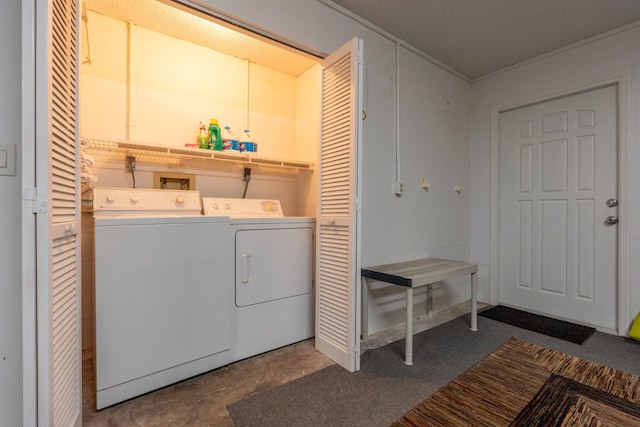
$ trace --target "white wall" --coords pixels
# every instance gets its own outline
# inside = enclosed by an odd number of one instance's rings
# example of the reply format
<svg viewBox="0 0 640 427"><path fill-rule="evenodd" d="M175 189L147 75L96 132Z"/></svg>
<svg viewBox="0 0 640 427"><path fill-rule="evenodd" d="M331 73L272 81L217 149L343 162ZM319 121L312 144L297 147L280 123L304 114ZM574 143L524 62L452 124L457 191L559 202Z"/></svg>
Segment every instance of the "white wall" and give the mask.
<svg viewBox="0 0 640 427"><path fill-rule="evenodd" d="M259 142L259 155L291 159L296 157L295 137L296 127L296 77L194 44L134 25L128 30L126 23L89 11L91 63L81 64L80 133L88 138L110 140L128 140L176 147L195 142L200 120L208 125L210 117L218 119L220 127L229 126L239 136L248 125L254 139ZM131 58L131 65L126 61L129 54ZM129 83L131 95L127 98Z"/></svg>
<svg viewBox="0 0 640 427"><path fill-rule="evenodd" d="M297 160L309 162L317 164L319 152L319 144L321 109L321 103L317 101L321 99L321 85L317 83L321 81L321 67L317 64L297 78L296 98L296 156ZM316 217L317 203L318 174L311 171L300 171L296 178L297 190L297 215ZM316 143L306 143L314 140Z"/></svg>
<svg viewBox="0 0 640 427"><path fill-rule="evenodd" d="M367 115L364 125L363 158L362 266L381 264L430 256L468 261L470 252L469 140L471 99L469 84L418 56L405 48L400 48L400 111L399 132L400 178L404 185L404 194L399 198L392 192L396 174L396 110L395 105L396 93L395 42L369 30L364 41L365 51L366 87L365 108ZM400 288L373 282L370 286L369 330L375 332L404 321L405 294ZM468 277L435 287L433 294L433 308L437 310L469 299ZM426 312L426 288L416 291L416 316ZM427 191L421 188L420 181L424 176L433 186ZM468 189L460 194L453 191L455 182Z"/></svg>
<svg viewBox="0 0 640 427"><path fill-rule="evenodd" d="M14 177L0 176L0 195L3 200L0 210L0 226L2 230L0 240L0 416L2 425L13 426L22 425L22 342L21 335L22 327L21 308L22 304L21 269L21 202L20 159L21 133L21 45L17 36L21 31L21 1L11 0L0 3L0 57L4 59L0 70L0 127L2 131L0 138L0 144L17 144L18 175Z"/></svg>
<svg viewBox="0 0 640 427"><path fill-rule="evenodd" d="M613 76L628 73L630 80L626 95L628 102L625 106L627 123L626 136L629 154L623 156L627 163L621 167L628 167L628 180L624 183L628 188L628 194L620 193L621 221L626 221L628 233L623 237L629 244L627 263L629 276L623 271L621 276L628 286L629 322L640 309L640 272L637 267L640 262L640 163L640 42L640 25L587 43L514 68L473 84L474 113L471 137L471 165L472 189L471 212L472 224L471 228L472 260L481 264L479 274L479 298L488 302L489 294L489 279L495 282L496 278L489 278L491 146L491 109L550 97L597 83ZM623 331L628 325L622 325Z"/></svg>

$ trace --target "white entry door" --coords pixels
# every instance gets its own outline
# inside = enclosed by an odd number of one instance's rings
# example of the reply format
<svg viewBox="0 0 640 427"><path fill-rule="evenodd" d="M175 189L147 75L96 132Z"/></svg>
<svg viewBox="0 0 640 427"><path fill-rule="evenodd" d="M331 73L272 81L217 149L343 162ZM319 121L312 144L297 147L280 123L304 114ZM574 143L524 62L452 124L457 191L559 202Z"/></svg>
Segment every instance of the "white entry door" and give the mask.
<svg viewBox="0 0 640 427"><path fill-rule="evenodd" d="M500 114L499 213L499 299L501 303L556 317L615 330L617 315L617 206L617 85L583 93L506 112Z"/></svg>

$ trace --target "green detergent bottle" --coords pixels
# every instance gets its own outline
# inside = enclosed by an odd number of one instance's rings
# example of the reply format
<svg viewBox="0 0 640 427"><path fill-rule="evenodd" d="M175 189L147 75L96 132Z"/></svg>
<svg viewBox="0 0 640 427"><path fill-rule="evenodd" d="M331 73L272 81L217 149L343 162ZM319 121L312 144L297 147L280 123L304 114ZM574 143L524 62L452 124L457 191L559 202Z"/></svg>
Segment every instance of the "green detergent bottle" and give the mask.
<svg viewBox="0 0 640 427"><path fill-rule="evenodd" d="M220 151L223 149L220 128L218 124L218 120L215 118L211 118L208 131L209 131L209 149Z"/></svg>

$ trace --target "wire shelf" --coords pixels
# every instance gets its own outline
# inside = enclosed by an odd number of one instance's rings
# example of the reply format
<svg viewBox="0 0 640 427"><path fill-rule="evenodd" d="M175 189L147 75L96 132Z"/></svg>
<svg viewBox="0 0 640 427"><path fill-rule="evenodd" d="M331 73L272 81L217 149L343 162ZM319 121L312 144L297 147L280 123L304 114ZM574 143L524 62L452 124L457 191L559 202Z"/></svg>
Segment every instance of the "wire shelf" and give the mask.
<svg viewBox="0 0 640 427"><path fill-rule="evenodd" d="M313 170L313 163L307 162L287 160L282 160L260 156L253 153L222 152L188 147L174 147L164 146L128 141L116 141L93 139L88 139L88 148L105 152L108 158L108 153L121 153L134 154L147 157L149 161L153 161L154 156L165 162L172 163L171 159L178 163L183 158L194 159L201 159L217 161L233 162L248 165L259 165L282 168L302 170Z"/></svg>

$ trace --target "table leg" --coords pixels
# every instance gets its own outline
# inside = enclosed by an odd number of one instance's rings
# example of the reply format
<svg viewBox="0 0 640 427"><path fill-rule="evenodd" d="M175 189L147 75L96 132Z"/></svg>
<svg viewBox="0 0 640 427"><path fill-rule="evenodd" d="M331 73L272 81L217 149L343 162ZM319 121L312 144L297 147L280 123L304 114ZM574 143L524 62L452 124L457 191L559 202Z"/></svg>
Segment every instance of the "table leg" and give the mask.
<svg viewBox="0 0 640 427"><path fill-rule="evenodd" d="M412 357L413 351L413 288L409 287L406 291L406 335L405 358L405 365L413 365Z"/></svg>
<svg viewBox="0 0 640 427"><path fill-rule="evenodd" d="M475 272L471 274L471 331L477 331L477 277Z"/></svg>
<svg viewBox="0 0 640 427"><path fill-rule="evenodd" d="M366 343L368 339L368 281L366 277L361 277L362 289L362 295L361 299L362 303L361 311L362 315L361 324L361 340Z"/></svg>

